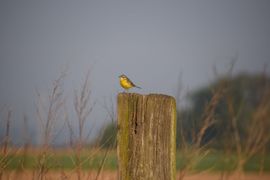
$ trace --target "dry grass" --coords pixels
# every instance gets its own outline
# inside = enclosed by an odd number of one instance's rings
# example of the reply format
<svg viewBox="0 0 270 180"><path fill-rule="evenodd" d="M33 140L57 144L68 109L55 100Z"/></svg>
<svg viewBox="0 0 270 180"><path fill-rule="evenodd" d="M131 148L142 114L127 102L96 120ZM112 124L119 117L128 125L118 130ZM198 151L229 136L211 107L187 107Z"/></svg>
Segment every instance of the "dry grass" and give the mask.
<svg viewBox="0 0 270 180"><path fill-rule="evenodd" d="M77 178L77 174L72 172L60 172L58 171L56 172L51 171L47 173L46 179L51 180L76 180ZM220 174L212 173L200 173L198 174L188 174L185 176L185 180L220 180ZM7 179L14 180L19 178L21 180L26 180L33 179L32 174L34 174L30 171L24 171L24 172L16 174L15 172L5 172L3 176L3 179ZM243 178L246 180L269 180L270 178L270 174L263 174L261 175L253 173L247 173L249 174L244 174ZM103 180L117 180L117 172L115 171L104 171L98 176L100 176L99 178ZM94 171L90 171L88 172L82 172L83 180L89 179L90 180L94 180L99 172ZM232 180L239 180L239 175L237 174L231 174L225 179ZM181 175L182 174L178 173L177 172L177 180Z"/></svg>
<svg viewBox="0 0 270 180"><path fill-rule="evenodd" d="M212 97L209 102L205 105L204 111L201 118L202 119L202 123L198 131L198 132L193 131L193 137L192 144L188 144L185 136L181 132L182 145L182 152L184 153L188 163L187 164L180 172L178 178L178 180L183 180L188 172L192 171L192 167L202 159L210 152L205 148L208 144L201 146L203 136L204 136L207 129L215 123L215 108L216 110L218 104L224 96L226 91L226 84L222 82L216 89L213 89L213 93ZM180 131L182 132L183 130Z"/></svg>
<svg viewBox="0 0 270 180"><path fill-rule="evenodd" d="M53 83L46 99L37 91L38 104L36 105L37 109L37 116L40 123L42 138L42 145L38 148L32 148L27 127L28 122L26 114L23 118L24 125L23 129L25 142L24 146L17 148L10 148L10 131L12 124L12 112L11 108L5 108L1 109L1 114L4 114L4 136L1 141L0 176L0 180L5 179L66 179L109 180L117 179L117 172L104 170L103 167L109 153L109 149L102 150L102 145L96 149L88 150L84 149L91 131L87 132L84 128L87 121L91 122L90 116L95 104L91 96L90 73L87 74L79 90L74 93L73 107L76 114L76 126L70 122L66 107L66 101L63 83L66 74L64 71ZM213 91L212 97L205 106L201 119L202 123L198 130L194 131L192 141L192 145L188 143L182 132L182 151L187 163L177 175L178 180L187 179L185 180L205 179L209 180L213 179L223 180L228 179L235 180L241 179L252 180L259 179L263 180L270 179L270 175L265 173L263 166L265 159L266 147L269 142L270 136L269 130L270 124L269 120L270 114L270 88L269 84L265 83L264 87L261 92L261 96L259 104L253 111L249 122L250 126L246 130L246 140L241 139L238 124L241 107L237 112L233 107L233 102L229 89L230 85L225 78ZM231 126L233 131L229 138L232 145L224 147L225 151L229 152L228 156L232 156L235 151L231 151L235 147L237 158L237 167L235 171L222 171L219 173L213 174L206 172L194 174L190 174L193 170L195 164L206 156L211 151L207 147L208 144L203 144L202 140L208 128L216 124L216 120L215 111L220 101L225 99L229 114L228 122ZM56 150L51 148L52 143L59 132L55 132L57 121L65 122L65 128L69 129L70 140L70 148ZM20 162L20 168L12 171L7 170L7 167L10 162L8 155L22 155L25 157L30 154L38 157L35 169L31 171L25 168L24 159ZM52 170L48 164L49 158L59 154L73 154L68 156L76 167L70 171L64 170ZM262 155L261 164L261 171L257 174L247 174L243 171L245 163L256 154ZM99 167L96 171L90 170L82 170L83 163L91 160L95 155L104 150L104 155L100 161ZM104 105L105 109L113 123L115 120L113 102L110 106ZM59 167L61 167L61 162L56 162ZM266 81L263 74L262 83ZM78 126L78 130L74 129Z"/></svg>
<svg viewBox="0 0 270 180"><path fill-rule="evenodd" d="M267 76L264 72L259 83L263 84L260 93L259 103L255 109L251 111L248 127L244 129L244 133L245 137L240 137L240 127L238 127L239 121L240 121L239 114L243 113L240 106L236 112L233 100L233 93L230 89L232 85L230 79L231 70L230 70L228 76L220 80L218 85L213 89L213 93L209 102L205 105L201 120L202 123L197 131L193 131L192 144L188 143L181 128L181 143L182 150L187 161L187 163L184 168L180 172L178 178L179 180L188 179L187 173L192 171L192 167L210 152L210 149L206 147L211 141L201 146L201 143L207 129L216 123L219 119L215 119L215 111L219 103L225 102L229 115L227 122L231 127L233 133L226 134L228 142L224 145L223 149L226 154L225 157L234 156L236 150L237 162L237 167L234 171L234 178L237 174L237 179L246 179L244 172L244 166L251 158L257 155L261 155L261 163L260 174L264 174L264 165L267 146L270 141L270 132L269 134L270 123L269 119L270 115L270 85L267 79ZM232 173L224 170L220 175L220 179L228 179ZM247 102L242 101L242 105Z"/></svg>
<svg viewBox="0 0 270 180"><path fill-rule="evenodd" d="M92 90L90 84L90 70L87 74L79 90L74 92L74 109L77 119L76 124L70 122L66 106L66 99L63 86L66 75L66 71L65 69L53 83L47 95L41 94L39 90L36 89L37 99L36 108L36 112L40 125L40 140L42 143L40 147L36 148L32 148L30 142L30 137L28 131L28 122L26 114L23 117L23 121L24 125L23 130L23 134L25 142L24 146L17 148L11 148L10 143L10 131L12 122L11 117L12 113L11 109L1 108L1 114L7 113L4 123L6 127L4 137L1 142L0 175L0 179L16 179L26 177L26 179L37 179L41 180L46 179L65 179L71 176L76 176L76 179L103 179L100 175L102 171L104 162L109 152L107 149L100 166L98 173L88 172L82 169L82 165L96 156L97 153L101 151L101 147L85 152L84 148L87 144L91 130L88 132L85 131L85 125L87 121L91 120L89 116L94 108L94 104L91 95ZM61 170L57 172L53 171L50 164L51 158L63 151L57 151L52 148L52 144L63 128L68 128L70 133L70 140L69 157L72 161L75 168L68 172ZM37 157L35 160L35 168L31 171L30 171L24 167L25 159L20 160L20 167L14 171L7 170L7 168L12 159L9 155L22 155L26 157L30 155ZM57 167L62 167L61 162L55 161ZM67 154L66 148L63 153ZM63 126L59 129L59 124ZM92 125L94 128L94 124L92 120ZM74 129L78 126L78 130Z"/></svg>
<svg viewBox="0 0 270 180"><path fill-rule="evenodd" d="M230 92L226 94L226 101L228 109L229 115L229 121L231 125L233 132L231 138L231 142L235 145L238 158L236 172L243 175L244 166L248 160L258 154L262 155L261 164L261 168L260 173L263 174L263 166L265 159L265 153L267 145L270 141L270 135L269 131L270 123L269 119L270 115L270 85L266 78L266 74L264 72L261 76L260 81L262 87L259 93L260 95L258 104L256 108L252 112L249 119L247 128L245 130L245 138L241 138L238 125L238 121L240 121L239 116L242 112L241 106L238 111L235 111L233 107L234 106L231 93ZM241 102L242 106L245 102ZM228 148L233 148L231 147L225 147Z"/></svg>

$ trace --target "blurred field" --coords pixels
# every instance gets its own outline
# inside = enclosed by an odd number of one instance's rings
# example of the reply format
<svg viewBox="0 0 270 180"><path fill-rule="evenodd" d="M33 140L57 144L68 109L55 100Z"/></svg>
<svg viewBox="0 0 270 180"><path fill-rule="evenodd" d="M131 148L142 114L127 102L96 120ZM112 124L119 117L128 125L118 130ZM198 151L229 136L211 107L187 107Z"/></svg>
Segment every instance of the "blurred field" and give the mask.
<svg viewBox="0 0 270 180"><path fill-rule="evenodd" d="M184 179L187 180L216 180L220 179L239 180L239 175L237 174L230 174L225 176L227 177L223 177L222 174L214 173L200 173L196 174L190 174L186 175ZM77 179L77 175L75 173L69 172L51 171L46 175L46 179L55 180L62 179L66 179L73 180ZM19 172L11 171L13 172L6 172L3 177L3 179L16 179L25 180L32 179L33 175L33 171ZM260 175L255 173L246 173L248 174L241 175L242 179L249 180L269 180L270 178L270 174L264 174ZM100 174L99 179L104 180L117 180L117 171L104 171ZM97 172L93 171L88 171L90 172L85 172L82 179L89 179L91 180L96 178L96 176ZM179 177L179 172L177 175L177 180Z"/></svg>
<svg viewBox="0 0 270 180"><path fill-rule="evenodd" d="M251 78L242 76L233 81L225 80L217 81L213 88L200 89L194 96L196 107L178 112L176 145L178 150L176 154L176 164L178 180L193 180L197 179L208 180L215 179L224 180L229 179L256 180L270 179L270 136L269 132L270 122L270 86L257 86L260 78L256 78L248 87L233 87L241 82L249 82ZM91 144L86 140L84 128L88 113L91 109L89 83L87 78L79 93L75 93L74 104L77 117L78 133L74 135L75 128L68 119L68 115L58 109L63 109L64 97L61 88L61 75L53 86L48 103L49 110L40 105L37 107L40 120L43 124L41 144L39 147L33 148L28 133L22 134L25 138L24 144L16 148L12 142L10 131L13 125L11 109L7 108L4 113L3 127L0 154L0 180L5 179L97 179L105 180L117 179L117 163L116 140L117 126L113 123L104 129L100 137ZM65 148L55 148L52 143L55 137L53 130L59 118L66 122L64 128L69 130L70 141ZM111 111L109 107L111 122L116 122L113 106ZM23 132L28 132L27 125L27 116L23 117L25 127ZM231 87L230 90L224 91L227 87ZM248 99L243 98L248 94ZM266 83L270 85L270 79ZM265 82L264 77L261 82Z"/></svg>
<svg viewBox="0 0 270 180"><path fill-rule="evenodd" d="M202 157L199 156L192 160L196 162L190 170L197 172L206 171L216 172L223 171L229 172L235 170L237 162L237 155L226 155L221 152L214 151ZM74 151L70 150L55 150L47 152L46 167L50 170L72 170L77 167L76 160L76 155ZM40 157L40 153L36 150L30 150L26 153L18 152L12 155L12 153L5 157L5 161L7 162L6 170L33 170L38 167L38 158ZM102 150L83 150L81 153L82 170L97 170L101 165L102 160L105 156L106 151ZM264 156L264 161L260 161L263 159L258 155L249 160L244 167L244 172L258 172L262 171L266 172L270 172L270 155ZM102 169L112 171L117 170L117 155L115 150L112 150L107 153L106 159ZM177 165L177 170L181 170L189 163L185 157L182 152L177 152ZM3 155L0 155L1 161L4 159Z"/></svg>

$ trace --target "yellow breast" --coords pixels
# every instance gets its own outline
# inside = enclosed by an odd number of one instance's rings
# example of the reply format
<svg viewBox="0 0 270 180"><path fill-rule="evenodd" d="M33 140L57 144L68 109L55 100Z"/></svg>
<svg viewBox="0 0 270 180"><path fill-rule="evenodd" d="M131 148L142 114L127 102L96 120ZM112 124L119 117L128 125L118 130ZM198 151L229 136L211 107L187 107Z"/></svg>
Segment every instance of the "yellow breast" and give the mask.
<svg viewBox="0 0 270 180"><path fill-rule="evenodd" d="M131 83L126 79L124 78L120 78L120 84L123 88L128 89L132 87L133 87Z"/></svg>

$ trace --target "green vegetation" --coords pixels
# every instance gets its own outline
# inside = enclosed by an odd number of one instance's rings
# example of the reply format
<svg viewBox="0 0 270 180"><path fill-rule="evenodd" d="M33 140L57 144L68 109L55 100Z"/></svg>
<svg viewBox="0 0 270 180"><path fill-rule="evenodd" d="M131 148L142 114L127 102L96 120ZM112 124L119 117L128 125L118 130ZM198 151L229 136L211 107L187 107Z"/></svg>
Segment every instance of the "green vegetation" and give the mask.
<svg viewBox="0 0 270 180"><path fill-rule="evenodd" d="M244 73L236 76L225 76L218 78L210 84L207 85L189 93L187 98L190 104L190 107L185 109L180 108L178 112L177 143L179 148L181 145L181 136L185 135L185 139L190 145L194 140L194 133L198 133L203 125L207 106L211 100L216 95L219 90L220 96L216 99L216 103L213 107L212 117L213 121L206 130L202 138L201 145L207 144L212 140L211 147L217 149L223 149L230 141L231 148L235 148L237 146L234 135L236 130L239 135L240 141L243 142L247 141L250 133L250 126L253 122L254 124L263 123L262 127L270 127L270 123L269 119L265 119L269 113L269 101L265 101L269 96L270 77L264 74L259 74L253 75ZM264 128L261 129L265 136L265 137L269 137L269 128L264 132ZM233 124L233 120L235 121L235 125Z"/></svg>
<svg viewBox="0 0 270 180"><path fill-rule="evenodd" d="M269 170L269 162L270 138L270 123L269 119L270 115L270 77L265 74L255 75L245 74L241 74L236 76L229 75L218 78L212 83L189 94L190 106L187 108L178 110L177 143L178 147L184 154L184 162L188 162L181 166L183 170L182 177L188 172L196 170L218 170L242 172L245 171L257 171L264 172ZM208 152L213 149L216 151L222 151L225 155L216 155Z"/></svg>
<svg viewBox="0 0 270 180"><path fill-rule="evenodd" d="M215 171L232 171L236 169L237 163L237 155L226 155L220 152L213 152L203 157L198 157L198 161L194 165L191 170L194 171L202 171L206 170ZM76 164L74 163L74 159L76 158L74 154L62 153L64 154L57 154L49 156L45 166L52 170L57 170L61 169L66 170L72 170L76 168ZM38 156L27 154L29 155L9 155L7 158L9 161L7 168L7 170L17 170L22 168L22 162L24 162L23 169L35 169L37 166L37 162ZM249 160L244 166L244 170L249 172L251 171L258 172L261 168L265 171L270 172L270 155L266 156L263 163L263 168L261 165L261 160L262 156L257 155ZM89 155L85 154L81 155L81 161L83 162L82 169L87 170L91 169L96 170L99 168L103 158L106 152L100 152L89 159ZM108 153L107 158L104 165L105 170L117 170L117 156L115 151L112 152ZM183 156L183 153L177 152L176 160L177 170L182 170L188 162L188 159ZM0 155L0 159L4 158Z"/></svg>
<svg viewBox="0 0 270 180"><path fill-rule="evenodd" d="M192 168L193 171L202 171L206 170L215 171L232 171L236 170L237 166L237 156L236 154L232 155L225 155L224 153L218 152L214 152L202 157L197 157L198 160ZM247 162L244 166L244 170L249 172L250 171L258 172L261 168L265 171L270 171L270 155L263 157L258 155L248 161ZM187 163L188 163L186 158L182 154L178 152L177 155L177 168L178 170L182 170ZM261 167L261 159L264 158L263 166Z"/></svg>
<svg viewBox="0 0 270 180"><path fill-rule="evenodd" d="M67 154L69 153L62 153L64 154L59 154L49 155L44 164L48 169L57 170L61 169L70 170L74 169L78 166L75 162L77 157L74 153ZM23 167L25 169L33 169L38 168L38 159L39 159L38 155L32 155L28 154L26 155L8 155L6 158L9 163L8 162L7 169L10 170L14 170L19 169ZM90 156L85 153L80 156L80 162L82 162L82 169L86 170L88 169L92 169L96 170L100 167L102 160L105 156L105 152L103 153L99 152L101 153L95 154L97 155ZM107 159L104 165L105 170L106 169L115 170L117 167L117 158L116 153L108 153L107 155ZM0 155L0 159L4 158Z"/></svg>
<svg viewBox="0 0 270 180"><path fill-rule="evenodd" d="M116 148L116 142L117 130L116 125L115 123L111 123L107 125L104 130L100 139L98 143L100 147L107 148Z"/></svg>

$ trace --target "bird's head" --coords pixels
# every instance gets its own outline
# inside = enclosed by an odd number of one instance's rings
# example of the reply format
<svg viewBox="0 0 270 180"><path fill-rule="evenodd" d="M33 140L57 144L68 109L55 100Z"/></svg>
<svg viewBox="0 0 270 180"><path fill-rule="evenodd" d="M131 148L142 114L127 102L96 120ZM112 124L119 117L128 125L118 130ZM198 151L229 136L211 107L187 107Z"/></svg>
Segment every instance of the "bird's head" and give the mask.
<svg viewBox="0 0 270 180"><path fill-rule="evenodd" d="M119 78L123 78L126 79L127 77L123 74L119 76Z"/></svg>

